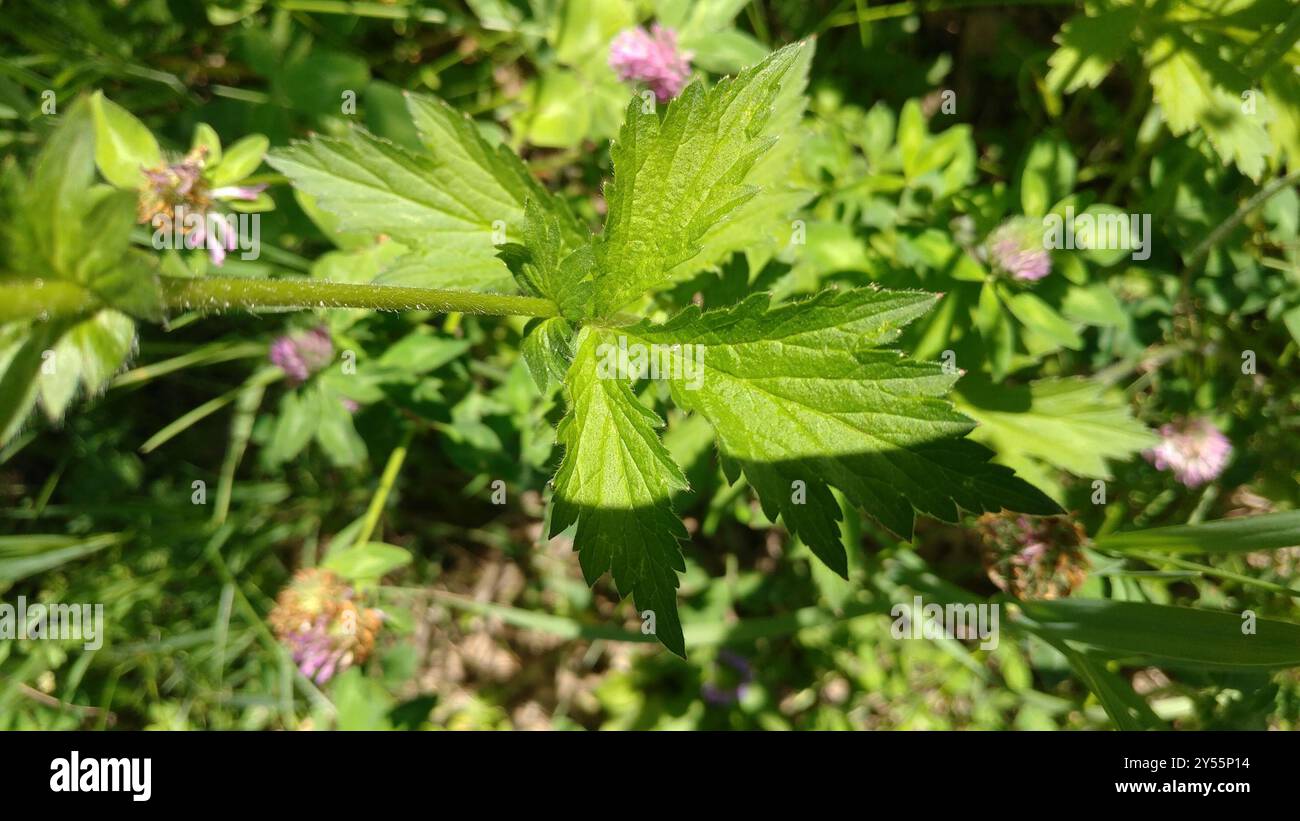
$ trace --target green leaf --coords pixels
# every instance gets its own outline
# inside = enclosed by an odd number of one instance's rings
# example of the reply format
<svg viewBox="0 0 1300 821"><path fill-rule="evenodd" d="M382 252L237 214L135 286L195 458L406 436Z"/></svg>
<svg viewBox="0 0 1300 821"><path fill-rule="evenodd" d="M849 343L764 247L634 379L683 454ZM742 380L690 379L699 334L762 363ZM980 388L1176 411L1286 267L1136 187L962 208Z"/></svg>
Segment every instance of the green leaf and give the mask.
<svg viewBox="0 0 1300 821"><path fill-rule="evenodd" d="M213 187L217 187L233 185L243 180L255 171L261 164L266 155L269 145L268 139L259 133L242 138L225 150L224 156L219 154L219 160L209 159L209 164L213 166L210 175L210 180Z"/></svg>
<svg viewBox="0 0 1300 821"><path fill-rule="evenodd" d="M1171 31L1158 37L1144 53L1155 98L1171 131L1178 137L1200 128L1224 163L1234 163L1242 173L1257 181L1261 178L1272 146L1262 118L1245 114L1237 92L1253 85L1239 69L1225 62L1212 48L1199 44L1180 32Z"/></svg>
<svg viewBox="0 0 1300 821"><path fill-rule="evenodd" d="M98 393L125 362L134 344L134 324L130 318L116 311L105 309L81 321L55 321L27 326L14 323L0 330L0 443L6 442L16 434L39 398L46 415L54 422L60 419L80 387L90 396Z"/></svg>
<svg viewBox="0 0 1300 821"><path fill-rule="evenodd" d="M1167 728L1151 708L1143 697L1137 694L1129 683L1105 667L1104 663L1090 658L1062 641L1052 641L1052 645L1064 655L1078 676L1098 699L1118 729L1126 731Z"/></svg>
<svg viewBox="0 0 1300 821"><path fill-rule="evenodd" d="M764 131L778 137L776 143L758 158L746 178L746 183L759 188L759 194L736 208L726 217L707 227L699 242L700 252L673 267L668 274L670 281L683 281L703 270L720 266L734 253L744 251L751 261L751 270L760 270L770 256L791 245L794 229L791 217L812 198L813 193L792 181L807 134L801 125L807 102L805 94L809 68L815 49L814 41L810 40L796 53L793 63L780 79L780 86Z"/></svg>
<svg viewBox="0 0 1300 821"><path fill-rule="evenodd" d="M1205 523L1165 527L1114 533L1098 538L1095 543L1097 548L1119 552L1154 552L1225 554L1270 550L1300 545L1300 511L1282 512L1226 519Z"/></svg>
<svg viewBox="0 0 1300 821"><path fill-rule="evenodd" d="M5 223L5 266L21 277L68 280L90 291L103 302L137 317L163 318L156 278L156 264L150 256L129 247L135 207L135 194L94 183L95 126L92 105L80 99L71 106L38 156L30 182L13 175L14 212ZM59 421L79 389L94 396L123 364L134 346L134 324L128 315L108 308L89 315L28 324L14 323L0 330L0 443L6 442L17 432L38 400L51 420Z"/></svg>
<svg viewBox="0 0 1300 821"><path fill-rule="evenodd" d="M1018 604L1035 628L1057 639L1080 643L1112 655L1134 655L1204 667L1240 669L1265 669L1300 665L1300 625L1267 619L1256 619L1254 633L1244 632L1245 621L1240 614L1145 603L1089 599L1066 599L1053 601L1025 601Z"/></svg>
<svg viewBox="0 0 1300 821"><path fill-rule="evenodd" d="M469 340L440 336L417 331L409 334L388 348L376 363L382 368L392 369L408 373L426 373L436 369L462 355L471 346Z"/></svg>
<svg viewBox="0 0 1300 821"><path fill-rule="evenodd" d="M0 327L0 444L7 443L18 432L37 401L40 385L40 370L52 347L67 327L66 323L49 322L30 329L24 325L13 324Z"/></svg>
<svg viewBox="0 0 1300 821"><path fill-rule="evenodd" d="M1122 327L1128 324L1129 319L1118 297L1105 283L1099 282L1083 287L1073 285L1068 288L1061 303L1061 314L1066 320L1104 327Z"/></svg>
<svg viewBox="0 0 1300 821"><path fill-rule="evenodd" d="M1139 451L1157 443L1158 438L1133 416L1122 394L1108 394L1103 384L1082 378L1036 380L1026 386L994 385L969 376L958 387L957 408L980 424L970 436L998 452L998 460L1024 475L1035 476L1044 473L1044 464L1083 477L1111 478L1108 461L1126 461Z"/></svg>
<svg viewBox="0 0 1300 821"><path fill-rule="evenodd" d="M375 542L369 542L330 555L322 565L326 569L333 571L347 581L376 581L391 572L410 563L412 559L410 552L392 545Z"/></svg>
<svg viewBox="0 0 1300 821"><path fill-rule="evenodd" d="M587 313L592 288L593 258L590 244L575 221L554 209L547 211L530 198L525 204L525 222L520 243L508 243L500 247L498 254L510 270L522 290L529 294L549 298L558 305L563 316L570 319L582 319Z"/></svg>
<svg viewBox="0 0 1300 821"><path fill-rule="evenodd" d="M1050 69L1046 79L1048 87L1055 93L1071 93L1083 87L1096 88L1108 74L1116 61L1133 46L1132 36L1141 12L1140 8L1133 6L1110 7L1095 16L1077 15L1066 22L1054 39L1060 47L1049 58Z"/></svg>
<svg viewBox="0 0 1300 821"><path fill-rule="evenodd" d="M196 125L192 139L191 150L201 148L205 149L205 165L210 168L220 163L222 159L222 146L219 135L209 124L201 122Z"/></svg>
<svg viewBox="0 0 1300 821"><path fill-rule="evenodd" d="M948 521L957 521L959 507L974 512L1010 508L1032 513L1055 513L1057 505L1002 466L988 464L989 450L962 438L974 425L941 397L957 378L934 364L911 361L898 352L879 347L895 339L905 325L929 310L937 297L929 293L864 289L821 293L809 301L770 308L767 294L756 294L733 308L703 313L693 306L663 325L642 324L619 330L630 343L645 344L659 377L668 379L676 405L703 415L715 427L723 460L743 470L771 519L777 516L833 569L844 575L847 565L836 525L840 510L829 489L835 487L893 532L910 538L915 510Z"/></svg>
<svg viewBox="0 0 1300 821"><path fill-rule="evenodd" d="M1020 195L1023 213L1029 217L1041 217L1056 203L1073 189L1077 166L1074 151L1066 141L1045 135L1035 140L1027 152L1022 170L1020 184Z"/></svg>
<svg viewBox="0 0 1300 821"><path fill-rule="evenodd" d="M381 682L366 676L360 668L355 667L345 671L334 680L331 687L331 696L335 711L336 728L341 731L366 731L391 730L393 725L388 715L395 705L395 700Z"/></svg>
<svg viewBox="0 0 1300 821"><path fill-rule="evenodd" d="M663 422L635 398L624 379L600 378L598 347L615 343L609 332L586 327L578 336L577 349L565 383L568 411L557 431L557 440L567 448L554 482L550 535L554 537L576 523L574 543L588 585L608 571L621 595L631 594L638 611L653 611L657 637L670 651L685 657L685 646L676 604L677 573L686 570L677 540L686 538L686 530L671 508L670 495L687 487L686 480L656 435Z"/></svg>
<svg viewBox="0 0 1300 821"><path fill-rule="evenodd" d="M327 389L323 380L317 380L316 387L319 392L319 422L315 432L315 438L329 459L336 465L342 467L353 467L361 465L367 457L366 445L354 427L351 414L343 403L343 396Z"/></svg>
<svg viewBox="0 0 1300 821"><path fill-rule="evenodd" d="M304 449L314 436L319 425L321 395L319 391L309 389L286 391L281 400L271 438L264 452L265 459L273 466L292 460Z"/></svg>
<svg viewBox="0 0 1300 821"><path fill-rule="evenodd" d="M1067 321L1049 305L1036 295L1026 292L1004 294L1004 303L1014 316L1024 325L1027 330L1039 335L1043 341L1036 353L1043 353L1050 349L1062 347L1077 350L1082 348L1083 340L1071 323Z"/></svg>
<svg viewBox="0 0 1300 821"><path fill-rule="evenodd" d="M659 0L655 5L659 22L664 25L674 27L682 38L702 38L729 27L736 16L746 5L746 0Z"/></svg>
<svg viewBox="0 0 1300 821"><path fill-rule="evenodd" d="M567 321L558 317L535 321L521 344L521 352L531 375L543 395L549 395L551 383L562 384L573 358L574 331Z"/></svg>
<svg viewBox="0 0 1300 821"><path fill-rule="evenodd" d="M916 177L919 165L923 162L922 149L929 137L924 115L917 100L909 99L903 106L900 112L896 139L900 159L906 176L911 179Z"/></svg>
<svg viewBox="0 0 1300 821"><path fill-rule="evenodd" d="M103 176L116 186L132 190L138 189L144 184L143 170L161 165L162 154L157 141L147 127L127 111L106 98L98 91L91 101L95 125L95 160Z"/></svg>
<svg viewBox="0 0 1300 821"><path fill-rule="evenodd" d="M54 422L61 418L78 385L82 385L88 395L95 395L105 387L109 378L121 368L133 348L135 336L134 321L114 310L103 310L71 326L59 339L43 363L41 382L41 401L48 417Z"/></svg>
<svg viewBox="0 0 1300 821"><path fill-rule="evenodd" d="M531 106L527 122L527 140L534 145L552 148L566 148L574 146L583 141L590 131L592 116L593 96L585 86L582 77L576 72L557 67L542 74L531 86Z"/></svg>
<svg viewBox="0 0 1300 821"><path fill-rule="evenodd" d="M508 269L498 257L493 235L504 230L507 241L524 233L524 203L531 199L565 219L571 237L576 231L576 221L560 201L540 186L506 145L493 150L480 135L472 120L440 100L409 94L407 103L428 153L415 153L358 129L341 138L318 137L271 154L268 162L314 199L316 206L338 217L336 230L389 236L412 250L381 277L384 281L415 285L498 291L513 290Z"/></svg>
<svg viewBox="0 0 1300 821"><path fill-rule="evenodd" d="M646 111L640 98L634 98L627 108L627 119L611 151L615 179L606 188L607 223L595 246L596 275L593 295L595 315L606 316L650 290L665 287L685 271L698 270L720 260L700 256L713 230L760 193L752 174L760 157L777 142L775 109L785 77L806 62L811 46L799 42L772 54L765 61L707 90L697 81L670 103L662 120L656 111ZM789 199L778 198L764 207L786 216ZM733 243L714 241L710 254L718 254Z"/></svg>
<svg viewBox="0 0 1300 821"><path fill-rule="evenodd" d="M630 0L567 0L559 17L559 24L554 43L557 59L568 66L587 63L594 55L602 60L610 42L620 31L636 24L636 11Z"/></svg>
<svg viewBox="0 0 1300 821"><path fill-rule="evenodd" d="M1263 88L1262 103L1268 108L1267 125L1270 138L1276 148L1274 154L1280 161L1284 156L1288 170L1293 172L1300 169L1300 79L1284 60L1264 77Z"/></svg>
<svg viewBox="0 0 1300 821"><path fill-rule="evenodd" d="M94 126L89 105L79 99L69 109L39 154L30 181L19 195L19 203L12 215L12 224L5 225L11 246L10 267L22 275L72 278L77 264L87 250L83 235L86 214L92 209L95 199L108 191L94 192L95 144Z"/></svg>
<svg viewBox="0 0 1300 821"><path fill-rule="evenodd" d="M1300 305L1285 312L1282 317L1284 323L1294 340L1300 344Z"/></svg>
<svg viewBox="0 0 1300 821"><path fill-rule="evenodd" d="M736 73L745 67L761 61L767 54L767 48L751 35L736 29L729 29L701 37L685 38L681 41L681 47L692 52L692 63L707 71L720 74Z"/></svg>

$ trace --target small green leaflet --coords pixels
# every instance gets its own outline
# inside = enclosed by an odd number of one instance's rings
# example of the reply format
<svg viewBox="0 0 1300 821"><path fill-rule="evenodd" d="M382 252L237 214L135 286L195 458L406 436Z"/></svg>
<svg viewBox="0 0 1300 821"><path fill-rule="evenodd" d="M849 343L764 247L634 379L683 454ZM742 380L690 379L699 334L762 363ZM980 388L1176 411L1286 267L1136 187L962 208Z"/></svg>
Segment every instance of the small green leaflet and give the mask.
<svg viewBox="0 0 1300 821"><path fill-rule="evenodd" d="M584 242L556 210L545 210L530 198L525 204L525 221L521 243L509 243L501 246L498 254L508 267L522 290L531 295L549 298L556 303L564 317L577 320L586 316L590 300L593 259L589 240Z"/></svg>
<svg viewBox="0 0 1300 821"><path fill-rule="evenodd" d="M296 186L315 199L317 206L337 217L340 231L387 235L412 249L381 277L382 281L431 287L494 291L514 291L510 273L498 256L494 238L508 240L524 231L526 202L531 201L554 215L561 225L561 242L570 250L582 241L580 227L566 206L534 180L518 158L506 146L490 147L467 116L436 99L408 94L407 106L429 154L417 154L357 128L343 138L317 137L272 154L267 162L288 176Z"/></svg>
<svg viewBox="0 0 1300 821"><path fill-rule="evenodd" d="M1071 93L1085 87L1095 88L1109 73L1115 62L1133 46L1132 37L1140 16L1140 9L1136 7L1110 8L1097 16L1078 15L1067 21L1054 39L1060 46L1048 60L1050 68L1047 77L1047 86L1057 93Z"/></svg>
<svg viewBox="0 0 1300 821"><path fill-rule="evenodd" d="M674 276L714 264L753 237L743 237L749 227L732 236L724 227L725 221L760 192L753 175L760 157L778 141L773 122L784 123L797 108L787 106L780 119L773 114L786 77L806 67L810 44L797 43L778 50L761 63L706 90L698 80L670 103L662 120L656 111L646 111L640 98L629 103L625 124L611 149L615 177L606 190L608 209L605 227L595 246L594 315L605 317L650 290L668 286ZM791 200L778 196L776 209L791 207ZM715 258L699 257L707 241ZM788 90L800 87L794 80Z"/></svg>
<svg viewBox="0 0 1300 821"><path fill-rule="evenodd" d="M543 395L549 395L552 383L561 385L573 359L572 342L574 334L572 328L563 318L553 317L547 319L535 320L527 331L521 346L521 353L532 377Z"/></svg>
<svg viewBox="0 0 1300 821"><path fill-rule="evenodd" d="M636 399L625 380L598 377L598 348L611 342L602 331L587 327L578 335L577 350L565 381L568 412L557 429L557 440L567 448L554 482L550 536L555 537L576 522L574 541L588 585L609 570L621 595L631 594L639 612L652 611L656 636L671 651L685 658L684 639L676 605L677 573L686 570L677 540L686 538L685 528L670 507L671 493L686 489L686 480L660 441L656 431L663 422Z"/></svg>
<svg viewBox="0 0 1300 821"><path fill-rule="evenodd" d="M618 330L629 342L647 345L651 360L660 359L660 377L668 379L675 404L706 417L715 430L724 461L745 472L770 518L777 516L835 571L846 575L846 558L837 526L840 511L829 488L834 487L892 531L910 539L916 510L946 521L957 521L959 507L977 513L1004 507L1044 515L1060 511L1053 501L1002 466L989 463L991 451L962 438L974 425L941 397L957 378L936 364L911 361L897 351L880 348L934 304L935 295L919 292L860 289L823 292L806 301L770 308L768 295L757 293L731 309L702 313L693 306L661 326L644 323Z"/></svg>
<svg viewBox="0 0 1300 821"><path fill-rule="evenodd" d="M1134 419L1122 397L1108 396L1102 384L1082 378L1040 380L1025 386L995 385L972 376L963 380L958 388L957 408L981 424L971 436L1001 454L999 460L1038 486L1061 496L1061 485L1050 468L1058 468L1083 477L1112 478L1107 461L1126 461L1139 451L1157 444L1158 438L1140 422Z"/></svg>

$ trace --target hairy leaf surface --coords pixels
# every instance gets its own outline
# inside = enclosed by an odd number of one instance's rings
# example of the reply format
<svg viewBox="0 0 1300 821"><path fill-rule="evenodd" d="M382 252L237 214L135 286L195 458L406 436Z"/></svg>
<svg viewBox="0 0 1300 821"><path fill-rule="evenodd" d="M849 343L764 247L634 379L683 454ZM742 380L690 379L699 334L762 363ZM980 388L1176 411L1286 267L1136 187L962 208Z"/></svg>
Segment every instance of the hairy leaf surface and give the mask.
<svg viewBox="0 0 1300 821"><path fill-rule="evenodd" d="M759 160L777 141L775 126L796 118L797 102L788 102L778 118L774 110L783 92L783 81L805 69L811 46L799 42L774 53L763 62L706 90L701 82L692 83L668 108L662 119L656 111L645 111L639 98L630 102L625 123L611 151L615 172L606 192L608 211L605 228L595 247L596 270L593 308L597 316L609 314L648 291L669 285L673 277L707 266L739 246L757 218L790 208L790 200L779 197L758 207L733 234L722 225L760 192L758 181L772 183L773 169L756 168ZM801 82L792 78L785 93L798 99Z"/></svg>
<svg viewBox="0 0 1300 821"><path fill-rule="evenodd" d="M267 161L315 199L318 206L338 217L341 231L388 235L413 249L380 279L410 285L492 291L513 291L510 272L497 255L495 240L503 230L507 240L524 232L526 203L530 200L554 213L563 226L563 242L574 248L580 239L579 225L565 206L541 187L507 146L489 147L471 120L442 101L409 94L408 106L428 153L415 153L358 128L342 138L317 137L272 154Z"/></svg>
<svg viewBox="0 0 1300 821"><path fill-rule="evenodd" d="M636 399L625 380L600 377L598 349L611 341L596 329L586 329L579 334L577 349L566 379L567 414L558 428L557 438L567 449L554 481L555 489L551 514L551 536L558 535L576 522L574 541L588 585L609 571L621 595L631 594L638 611L653 610L657 636L672 652L685 656L684 641L676 606L677 573L686 570L678 543L687 533L669 504L672 492L686 488L686 480L657 436L662 421Z"/></svg>
<svg viewBox="0 0 1300 821"><path fill-rule="evenodd" d="M957 378L934 364L911 361L898 352L878 347L895 339L903 326L928 311L937 297L928 293L863 289L843 292L823 292L809 301L770 308L767 295L755 295L731 309L702 313L693 307L661 326L642 324L626 329L628 337L656 345L674 363L669 378L675 403L705 416L715 428L722 456L744 471L770 516L779 515L832 569L846 573L844 551L834 524L840 515L829 488L836 487L892 531L910 538L915 510L948 521L956 521L959 507L976 513L1007 507L1030 513L1056 513L1056 504L1004 467L987 462L992 453L963 437L974 425L941 397ZM703 373L688 373L699 361Z"/></svg>

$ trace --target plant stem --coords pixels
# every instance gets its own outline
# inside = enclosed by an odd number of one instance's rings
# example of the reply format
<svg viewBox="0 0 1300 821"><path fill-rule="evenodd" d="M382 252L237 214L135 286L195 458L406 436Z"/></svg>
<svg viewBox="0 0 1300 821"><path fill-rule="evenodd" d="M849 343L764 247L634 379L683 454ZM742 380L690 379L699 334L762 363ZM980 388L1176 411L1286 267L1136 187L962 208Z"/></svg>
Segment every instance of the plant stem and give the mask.
<svg viewBox="0 0 1300 821"><path fill-rule="evenodd" d="M388 497L403 463L414 434L414 428L408 428L400 443L391 453L381 477L379 485L368 507L362 527L355 541L358 546L369 542L378 524Z"/></svg>
<svg viewBox="0 0 1300 821"><path fill-rule="evenodd" d="M350 2L346 0L279 0L275 6L285 11L293 11L345 15L383 19L412 20L428 23L447 23L447 13L437 9L413 9L374 2Z"/></svg>
<svg viewBox="0 0 1300 821"><path fill-rule="evenodd" d="M548 300L530 297L466 292L417 287L328 282L302 279L190 278L160 277L159 290L164 308L170 311L220 312L235 309L254 311L266 308L354 308L384 311L430 311L446 313L548 317L559 315L556 306ZM0 322L84 316L105 306L96 295L73 282L58 280L19 280L0 285Z"/></svg>
<svg viewBox="0 0 1300 821"><path fill-rule="evenodd" d="M477 293L416 287L281 279L203 278L199 279L161 278L161 289L165 305L172 309L219 311L232 309L285 308L355 308L389 311L421 310L442 313L456 312L474 314L549 317L559 314L555 305L547 300L529 297Z"/></svg>
<svg viewBox="0 0 1300 821"><path fill-rule="evenodd" d="M1300 599L1300 590L1275 583L1207 565L1189 561L1166 555L1131 551L1111 553L1118 558L1134 558L1153 565L1166 564L1203 575L1215 576L1297 599Z"/></svg>
<svg viewBox="0 0 1300 821"><path fill-rule="evenodd" d="M1300 171L1275 180L1254 194L1231 215L1222 222L1195 248L1185 269L1185 276L1197 271L1205 262L1211 250L1245 219L1251 212L1285 187L1300 182Z"/></svg>
<svg viewBox="0 0 1300 821"><path fill-rule="evenodd" d="M10 284L0 284L0 323L11 321L31 319L47 319L59 316L78 316L89 312L98 306L98 300L92 293L74 283L60 280L44 281L39 278Z"/></svg>

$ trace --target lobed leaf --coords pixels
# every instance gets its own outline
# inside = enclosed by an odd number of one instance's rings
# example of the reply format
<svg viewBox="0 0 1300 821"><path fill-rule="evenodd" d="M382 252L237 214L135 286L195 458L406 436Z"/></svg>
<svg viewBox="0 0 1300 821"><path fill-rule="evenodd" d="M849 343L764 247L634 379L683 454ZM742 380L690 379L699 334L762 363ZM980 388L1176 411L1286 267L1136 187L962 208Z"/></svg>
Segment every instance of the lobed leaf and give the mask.
<svg viewBox="0 0 1300 821"><path fill-rule="evenodd" d="M783 81L799 66L806 68L810 45L799 42L777 51L760 63L706 91L698 80L672 101L662 119L655 110L647 111L638 97L629 104L625 124L611 149L615 177L606 190L608 209L604 231L595 244L594 315L606 316L650 290L669 285L674 278L712 264L744 244L746 227L733 232L719 226L759 193L755 168L768 183L775 174L756 165L777 141L776 124L787 125L796 104L788 102L779 119L773 110L783 92ZM756 218L787 208L792 201L778 197L744 220L747 226ZM784 90L791 98L799 98L800 83L793 81Z"/></svg>
<svg viewBox="0 0 1300 821"><path fill-rule="evenodd" d="M319 137L270 154L268 164L285 174L321 208L338 218L338 230L388 236L408 246L412 252L380 277L384 281L423 286L492 291L512 291L511 273L498 257L493 235L521 235L525 226L525 203L531 200L555 214L563 224L563 242L576 247L581 236L577 222L564 204L540 186L507 147L490 148L471 120L442 101L409 94L407 103L428 154L415 153L358 128L342 138Z"/></svg>
<svg viewBox="0 0 1300 821"><path fill-rule="evenodd" d="M636 399L625 380L602 378L598 372L598 348L611 342L606 332L588 327L579 333L576 351L565 381L568 412L557 429L557 440L567 448L554 482L550 534L552 538L576 523L574 542L587 583L592 584L608 570L621 594L631 594L639 611L652 610L658 639L671 651L685 657L685 646L676 604L677 573L686 570L677 540L685 538L686 530L671 508L671 493L687 488L686 480L656 435L663 422Z"/></svg>
<svg viewBox="0 0 1300 821"><path fill-rule="evenodd" d="M893 532L910 539L916 512L956 522L959 507L976 513L1007 507L1030 513L1056 513L1057 504L1002 466L988 463L991 451L962 438L974 425L942 397L957 377L934 364L913 361L881 346L895 339L904 326L930 309L937 297L930 293L864 289L821 293L808 301L771 308L766 294L754 295L731 309L703 313L692 307L663 325L640 324L624 330L629 340L658 346L675 404L704 416L714 427L723 459L745 473L770 518L778 516L833 569L845 576L846 560L838 529L839 509L829 489L835 487Z"/></svg>

